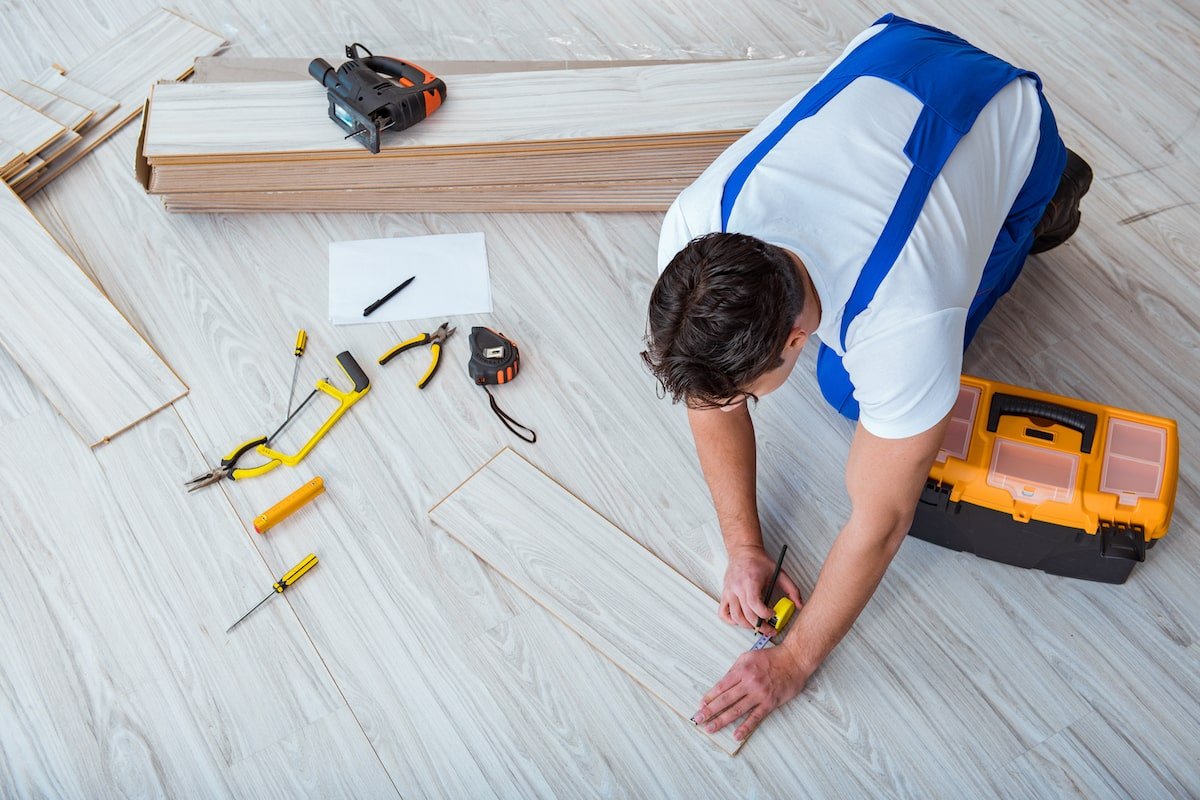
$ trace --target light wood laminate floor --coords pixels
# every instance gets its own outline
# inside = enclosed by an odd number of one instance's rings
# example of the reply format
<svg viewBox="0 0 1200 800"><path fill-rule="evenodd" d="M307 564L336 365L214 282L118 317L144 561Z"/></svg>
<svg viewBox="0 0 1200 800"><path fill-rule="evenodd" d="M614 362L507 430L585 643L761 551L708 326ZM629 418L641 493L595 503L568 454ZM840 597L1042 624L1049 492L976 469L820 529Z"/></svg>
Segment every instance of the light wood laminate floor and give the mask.
<svg viewBox="0 0 1200 800"><path fill-rule="evenodd" d="M0 361L0 752L0 796L473 797L1191 797L1200 795L1200 457L1200 196L1200 7L1195 3L898 0L893 10L952 30L1042 76L1065 138L1097 171L1076 238L1035 259L986 323L966 361L972 373L1176 417L1183 446L1175 528L1123 587L1046 577L908 540L859 623L799 698L730 758L427 519L427 510L505 444L514 448L711 595L718 591L724 558L682 411L658 399L637 357L654 266L659 215L169 215L132 177L135 130L121 131L32 200L34 213L191 388L190 395L93 453L4 354ZM732 57L833 53L885 10L861 0L550 3L533 0L347 4L183 0L178 8L232 40L231 56L333 54L350 41L414 59ZM416 365L376 369L372 360L394 342L442 321L334 329L325 321L329 241L480 230L487 236L496 314L459 320L441 372L423 393L412 386ZM789 569L807 591L848 507L840 475L852 428L822 406L806 353L790 383L757 407L761 507L771 549L789 543ZM186 496L180 483L283 414L296 328L309 329L305 384L329 372L336 352L349 348L372 376L373 388L300 467ZM0 18L0 85L79 58L153 7L150 0L9 4ZM523 374L499 399L541 435L532 447L511 438L464 375L470 324L494 324L522 342ZM325 476L329 493L263 537L250 531L252 517L315 473ZM321 556L318 568L227 636L222 631L306 552ZM295 441L321 416L315 410L288 433Z"/></svg>

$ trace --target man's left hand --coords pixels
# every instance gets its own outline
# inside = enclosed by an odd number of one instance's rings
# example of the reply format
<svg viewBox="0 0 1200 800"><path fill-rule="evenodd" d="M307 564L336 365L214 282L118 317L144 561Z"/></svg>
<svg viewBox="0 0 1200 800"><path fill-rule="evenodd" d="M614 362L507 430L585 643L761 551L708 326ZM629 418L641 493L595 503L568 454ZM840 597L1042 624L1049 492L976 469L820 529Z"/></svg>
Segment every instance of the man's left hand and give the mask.
<svg viewBox="0 0 1200 800"><path fill-rule="evenodd" d="M745 715L746 719L734 732L735 739L742 740L749 736L768 714L793 698L803 689L811 673L800 665L791 652L782 646L742 654L722 679L704 696L694 721L710 733L717 732Z"/></svg>

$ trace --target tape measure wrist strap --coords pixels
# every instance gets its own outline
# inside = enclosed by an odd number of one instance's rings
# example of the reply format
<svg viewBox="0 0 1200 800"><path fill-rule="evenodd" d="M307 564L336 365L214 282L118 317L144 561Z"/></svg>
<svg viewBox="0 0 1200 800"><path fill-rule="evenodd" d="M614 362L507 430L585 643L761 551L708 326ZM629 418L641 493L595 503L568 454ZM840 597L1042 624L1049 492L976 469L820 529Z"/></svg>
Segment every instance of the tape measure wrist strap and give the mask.
<svg viewBox="0 0 1200 800"><path fill-rule="evenodd" d="M489 387L485 384L480 384L488 394L491 408L493 412L510 431L519 438L529 443L536 443L537 435L534 430L520 423L500 408Z"/></svg>

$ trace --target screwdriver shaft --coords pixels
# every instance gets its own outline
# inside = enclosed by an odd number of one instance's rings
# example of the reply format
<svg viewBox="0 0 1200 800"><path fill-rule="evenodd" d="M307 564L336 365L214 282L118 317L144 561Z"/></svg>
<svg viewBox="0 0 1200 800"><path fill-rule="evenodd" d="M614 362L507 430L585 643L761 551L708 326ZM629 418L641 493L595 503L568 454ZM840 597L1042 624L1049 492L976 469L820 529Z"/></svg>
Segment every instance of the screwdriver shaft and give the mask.
<svg viewBox="0 0 1200 800"><path fill-rule="evenodd" d="M226 634L229 634L232 630L252 613L273 596L277 592L272 592L248 611L227 629Z"/></svg>

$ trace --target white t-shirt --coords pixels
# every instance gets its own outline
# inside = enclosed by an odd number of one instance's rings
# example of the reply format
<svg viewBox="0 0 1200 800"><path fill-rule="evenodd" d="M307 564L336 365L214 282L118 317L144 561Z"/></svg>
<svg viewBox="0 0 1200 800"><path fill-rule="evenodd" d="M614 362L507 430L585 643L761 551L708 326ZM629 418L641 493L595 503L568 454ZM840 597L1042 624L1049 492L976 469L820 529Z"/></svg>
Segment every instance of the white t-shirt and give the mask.
<svg viewBox="0 0 1200 800"><path fill-rule="evenodd" d="M860 77L843 89L816 114L796 124L754 168L735 201L727 230L749 234L796 253L808 270L821 303L822 318L815 336L840 355L854 385L863 426L878 437L903 438L927 431L949 412L958 394L966 316L997 235L1031 169L1038 143L1041 108L1035 82L1025 77L1011 82L992 99L946 162L899 257L870 304L849 326L845 352L840 345L840 332L843 309L912 167L903 150L923 104L906 90L877 77ZM729 174L799 101L803 93L785 103L724 153L673 203L664 220L659 247L659 272L694 237L721 230L721 195ZM876 25L856 37L840 58L886 26Z"/></svg>

